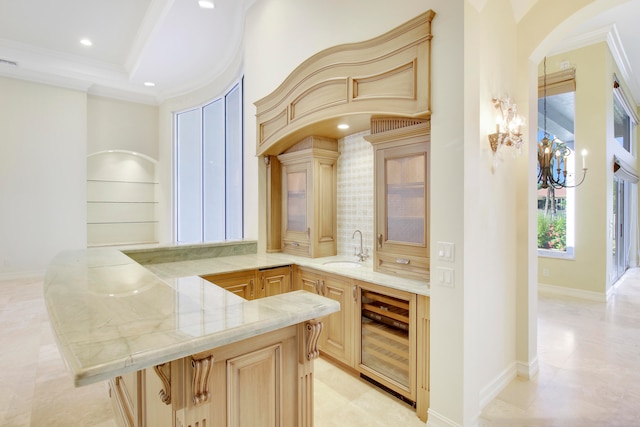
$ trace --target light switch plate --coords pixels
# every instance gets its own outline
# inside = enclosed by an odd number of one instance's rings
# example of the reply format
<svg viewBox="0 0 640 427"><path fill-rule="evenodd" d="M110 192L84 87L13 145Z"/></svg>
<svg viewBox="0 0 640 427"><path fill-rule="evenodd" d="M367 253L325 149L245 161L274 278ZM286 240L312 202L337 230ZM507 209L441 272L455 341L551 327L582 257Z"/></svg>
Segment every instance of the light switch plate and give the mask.
<svg viewBox="0 0 640 427"><path fill-rule="evenodd" d="M455 288L454 274L454 270L452 268L440 267L436 267L436 283L441 286Z"/></svg>
<svg viewBox="0 0 640 427"><path fill-rule="evenodd" d="M443 261L454 262L454 244L449 242L437 242L438 255L438 259Z"/></svg>

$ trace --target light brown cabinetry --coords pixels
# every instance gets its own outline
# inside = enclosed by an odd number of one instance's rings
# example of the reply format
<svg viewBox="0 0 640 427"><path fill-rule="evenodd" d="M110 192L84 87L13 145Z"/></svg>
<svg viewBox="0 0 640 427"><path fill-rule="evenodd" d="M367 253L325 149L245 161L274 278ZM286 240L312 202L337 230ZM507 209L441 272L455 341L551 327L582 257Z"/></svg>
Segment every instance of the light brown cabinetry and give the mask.
<svg viewBox="0 0 640 427"><path fill-rule="evenodd" d="M372 120L372 134L365 138L374 145L375 169L375 207L374 222L376 241L374 248L374 270L421 280L429 280L429 185L430 133L429 120L404 119L386 119Z"/></svg>
<svg viewBox="0 0 640 427"><path fill-rule="evenodd" d="M429 403L429 328L429 297L324 272L306 267L294 266L294 288L320 294L340 302L341 310L323 319L324 327L318 345L324 356L328 356L348 368L369 378L415 403L417 416L426 422Z"/></svg>
<svg viewBox="0 0 640 427"><path fill-rule="evenodd" d="M142 403L143 395L140 387L143 381L143 371L124 374L111 379L108 384L109 390L109 395L113 408L120 425L128 427L136 427L144 425L144 414L142 410L143 406Z"/></svg>
<svg viewBox="0 0 640 427"><path fill-rule="evenodd" d="M328 274L302 267L296 266L294 274L297 288L311 292L316 293L339 302L341 310L323 319L323 330L320 337L318 346L322 352L349 366L353 366L354 356L354 340L353 311L355 304L355 285L352 279L345 278L341 276Z"/></svg>
<svg viewBox="0 0 640 427"><path fill-rule="evenodd" d="M300 324L287 327L172 361L155 367L119 376L109 381L109 392L117 415L117 425L124 427L136 427L209 426L213 427L246 426L258 427L289 426L311 427L313 423L313 360L317 354L312 336L320 325L315 319Z"/></svg>
<svg viewBox="0 0 640 427"><path fill-rule="evenodd" d="M318 137L309 137L277 157L281 164L282 196L282 215L281 246L283 252L302 256L315 257L336 255L337 226L336 211L336 192L337 170L336 161L339 155L337 148L337 140Z"/></svg>
<svg viewBox="0 0 640 427"><path fill-rule="evenodd" d="M216 285L245 299L250 300L258 298L258 294L256 291L256 273L254 269L250 271L246 271L200 276L204 279Z"/></svg>
<svg viewBox="0 0 640 427"><path fill-rule="evenodd" d="M291 266L280 267L220 274L204 275L200 277L223 288L245 299L249 300L266 297L291 291Z"/></svg>
<svg viewBox="0 0 640 427"><path fill-rule="evenodd" d="M258 279L258 283L260 287L259 297L267 297L291 291L292 290L291 271L292 270L290 266L281 267L259 270L257 271Z"/></svg>

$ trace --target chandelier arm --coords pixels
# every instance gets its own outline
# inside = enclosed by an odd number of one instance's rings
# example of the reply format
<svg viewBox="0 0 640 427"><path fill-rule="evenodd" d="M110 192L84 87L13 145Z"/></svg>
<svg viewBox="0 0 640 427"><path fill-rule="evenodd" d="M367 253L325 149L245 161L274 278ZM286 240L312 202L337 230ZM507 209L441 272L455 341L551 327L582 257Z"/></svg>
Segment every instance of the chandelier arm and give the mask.
<svg viewBox="0 0 640 427"><path fill-rule="evenodd" d="M587 169L583 169L583 175L581 179L577 184L571 185L564 185L565 188L575 188L582 184L584 181L586 177L587 171Z"/></svg>

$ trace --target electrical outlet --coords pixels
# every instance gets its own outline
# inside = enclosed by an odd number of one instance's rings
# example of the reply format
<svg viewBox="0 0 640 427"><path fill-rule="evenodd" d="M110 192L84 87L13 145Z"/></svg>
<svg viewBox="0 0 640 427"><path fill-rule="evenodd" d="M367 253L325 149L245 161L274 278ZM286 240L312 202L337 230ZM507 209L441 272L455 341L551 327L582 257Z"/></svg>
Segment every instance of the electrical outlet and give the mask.
<svg viewBox="0 0 640 427"><path fill-rule="evenodd" d="M542 272L542 276L544 277L548 277L549 275L549 270L547 268L543 268Z"/></svg>

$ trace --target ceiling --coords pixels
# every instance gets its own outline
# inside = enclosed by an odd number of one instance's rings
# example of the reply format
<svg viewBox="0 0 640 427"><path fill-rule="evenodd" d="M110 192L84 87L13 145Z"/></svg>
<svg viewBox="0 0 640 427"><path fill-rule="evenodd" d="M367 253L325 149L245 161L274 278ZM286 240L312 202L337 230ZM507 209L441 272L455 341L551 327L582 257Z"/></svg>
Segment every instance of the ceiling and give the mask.
<svg viewBox="0 0 640 427"><path fill-rule="evenodd" d="M188 92L209 83L229 66L240 51L245 11L255 0L215 0L215 9L201 9L197 0L0 0L0 75L86 90L91 93L115 96L142 102L155 103L167 98ZM92 39L93 45L87 48L80 44L80 38ZM155 82L155 87L145 87L144 82Z"/></svg>
<svg viewBox="0 0 640 427"><path fill-rule="evenodd" d="M201 9L196 0L0 0L0 76L12 77L85 90L93 94L112 96L154 104L168 98L186 93L211 82L232 64L241 50L245 11L258 0L215 0L215 9ZM623 79L629 84L636 102L640 101L640 43L636 42L635 27L640 20L640 0L631 0L575 28L565 42L568 47L589 41L613 31L617 36L625 63ZM514 11L522 15L536 0L512 0ZM79 43L82 37L90 38L94 44L88 48ZM155 87L145 87L144 82L155 82Z"/></svg>

